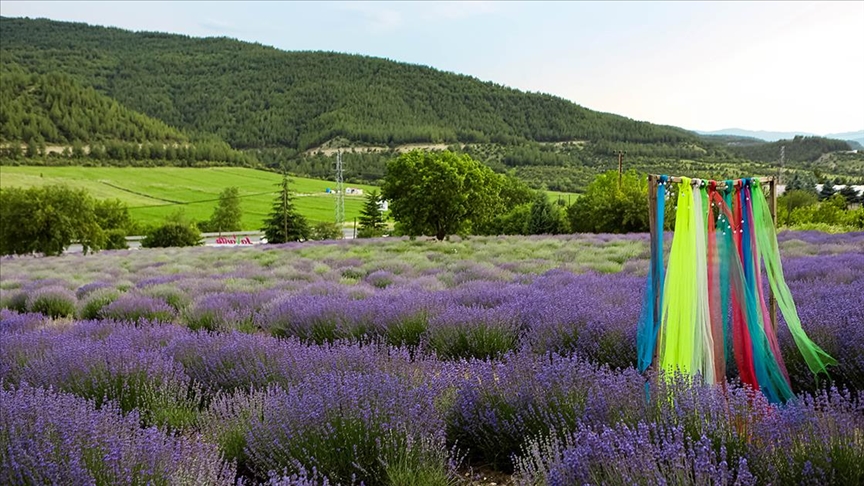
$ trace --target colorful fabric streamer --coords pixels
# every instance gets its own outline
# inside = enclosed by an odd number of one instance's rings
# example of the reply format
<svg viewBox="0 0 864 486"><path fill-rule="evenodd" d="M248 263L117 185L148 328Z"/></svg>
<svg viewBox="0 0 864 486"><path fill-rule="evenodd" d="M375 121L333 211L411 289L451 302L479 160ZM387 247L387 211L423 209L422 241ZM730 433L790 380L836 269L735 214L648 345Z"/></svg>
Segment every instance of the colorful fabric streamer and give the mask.
<svg viewBox="0 0 864 486"><path fill-rule="evenodd" d="M726 383L727 371L735 371L743 383L762 391L771 402L782 403L794 397L763 287L762 268L764 264L768 282L798 348L813 373L827 373L827 367L837 362L814 343L803 330L787 285L784 281L774 226L765 196L756 180L744 179L721 183L681 177L679 182L674 235L665 271L663 256L663 229L666 187L671 178L662 175L658 180L656 208L651 208L652 225L651 260L637 333L639 371L646 371L653 365L667 372L680 372L700 376L705 383Z"/></svg>

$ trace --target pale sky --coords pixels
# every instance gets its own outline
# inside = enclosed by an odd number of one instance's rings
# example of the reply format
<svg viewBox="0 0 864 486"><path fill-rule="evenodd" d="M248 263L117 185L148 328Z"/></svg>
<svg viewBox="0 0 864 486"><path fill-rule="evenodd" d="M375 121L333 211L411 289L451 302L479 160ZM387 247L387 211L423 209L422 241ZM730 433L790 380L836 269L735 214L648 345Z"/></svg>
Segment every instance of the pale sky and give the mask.
<svg viewBox="0 0 864 486"><path fill-rule="evenodd" d="M356 53L435 67L528 91L552 93L592 109L689 129L712 130L735 127L753 130L798 131L820 134L864 130L864 2L597 2L243 2L50 2L1 0L0 15L12 17L40 17L141 30L179 33L195 36L226 36L289 50L319 50Z"/></svg>

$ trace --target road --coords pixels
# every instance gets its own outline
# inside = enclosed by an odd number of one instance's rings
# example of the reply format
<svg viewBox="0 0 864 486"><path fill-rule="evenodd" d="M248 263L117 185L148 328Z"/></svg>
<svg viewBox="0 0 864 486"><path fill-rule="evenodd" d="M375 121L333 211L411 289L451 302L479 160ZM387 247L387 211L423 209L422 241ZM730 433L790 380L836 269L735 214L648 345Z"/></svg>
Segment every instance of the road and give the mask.
<svg viewBox="0 0 864 486"><path fill-rule="evenodd" d="M249 246L261 243L263 232L246 231L248 232L238 232L229 234L225 233L221 237L217 234L213 233L206 233L202 234L204 241L204 246L229 247L238 247ZM127 237L127 243L130 249L136 249L140 248L143 236ZM68 247L64 253L82 253L83 247L79 244L73 244ZM354 235L354 228L343 228L342 230L344 239L353 239Z"/></svg>

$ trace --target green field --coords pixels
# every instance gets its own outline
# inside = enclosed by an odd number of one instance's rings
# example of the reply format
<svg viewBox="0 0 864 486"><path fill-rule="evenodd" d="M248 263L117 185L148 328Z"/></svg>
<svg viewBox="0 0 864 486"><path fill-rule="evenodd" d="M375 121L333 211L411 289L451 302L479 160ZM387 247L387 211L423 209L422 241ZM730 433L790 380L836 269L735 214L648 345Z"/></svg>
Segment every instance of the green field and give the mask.
<svg viewBox="0 0 864 486"><path fill-rule="evenodd" d="M225 187L234 186L239 188L243 213L242 225L245 230L257 230L268 213L282 177L275 173L244 168L127 168L105 167L46 167L2 166L0 170L0 187L27 187L56 184L65 184L71 187L85 189L96 198L118 198L128 205L133 218L143 223L155 223L182 207L187 216L196 220L207 220L215 209L217 196ZM335 182L302 178L291 178L291 188L296 194L295 203L303 216L312 221L333 221L335 214L334 196L325 193L326 188L335 186ZM363 196L345 196L345 217L348 222L358 216L363 202ZM368 192L374 186L349 184L345 187L356 187Z"/></svg>
<svg viewBox="0 0 864 486"><path fill-rule="evenodd" d="M559 200L562 200L569 205L579 197L578 193L563 192L557 191L546 191L550 201L555 202Z"/></svg>
<svg viewBox="0 0 864 486"><path fill-rule="evenodd" d="M159 222L179 208L183 209L187 217L197 220L208 220L215 207L218 194L226 187L235 186L239 188L243 213L242 225L245 230L257 230L270 209L282 176L275 173L245 168L188 168L166 167L137 168L127 167L56 167L34 166L0 166L0 187L30 187L43 185L62 184L87 190L92 196L99 199L116 198L128 204L132 218L146 224ZM292 177L290 187L296 194L295 203L301 212L309 221L333 221L335 216L334 196L325 192L328 187L333 189L335 182L315 179ZM345 220L350 222L359 215L363 202L363 196L345 195ZM547 191L550 200L557 201L559 197L568 202L577 198L577 194ZM345 184L368 192L376 187L367 185Z"/></svg>

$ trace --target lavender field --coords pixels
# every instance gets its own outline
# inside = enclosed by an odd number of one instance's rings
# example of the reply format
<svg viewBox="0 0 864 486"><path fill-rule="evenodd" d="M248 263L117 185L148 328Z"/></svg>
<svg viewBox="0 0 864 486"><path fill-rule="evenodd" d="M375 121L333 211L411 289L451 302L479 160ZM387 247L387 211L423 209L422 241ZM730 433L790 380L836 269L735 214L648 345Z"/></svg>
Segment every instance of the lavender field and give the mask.
<svg viewBox="0 0 864 486"><path fill-rule="evenodd" d="M556 237L480 237L443 243L392 239L234 248L159 249L44 258L3 258L0 282L0 484L127 484L420 485L483 484L484 475L520 485L625 484L864 484L864 233L783 232L779 235L785 275L808 335L839 362L828 378L814 379L781 322L780 343L797 399L779 407L733 381L721 389L695 385L683 377L668 377L646 390L650 377L636 373L636 331L649 256L647 235L572 235Z"/></svg>

